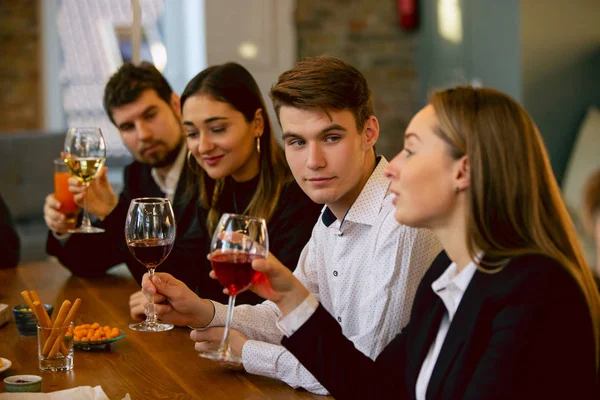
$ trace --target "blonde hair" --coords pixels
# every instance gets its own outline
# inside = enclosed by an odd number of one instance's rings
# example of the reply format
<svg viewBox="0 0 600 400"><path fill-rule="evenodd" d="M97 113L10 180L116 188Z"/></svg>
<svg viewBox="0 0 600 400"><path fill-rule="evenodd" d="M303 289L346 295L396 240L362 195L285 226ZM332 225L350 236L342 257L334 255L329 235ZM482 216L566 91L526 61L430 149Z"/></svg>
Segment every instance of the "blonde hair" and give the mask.
<svg viewBox="0 0 600 400"><path fill-rule="evenodd" d="M528 113L512 98L496 90L485 88L459 87L433 93L429 99L439 121L436 133L448 143L452 156L456 158L468 155L470 166L470 212L467 218L467 241L471 256L475 258L476 248L485 251L485 259L478 268L488 273L500 270L513 257L533 253L542 254L557 260L573 277L582 290L588 305L593 327L596 350L596 365L598 370L600 342L600 297L590 269L586 261L574 228L553 173L540 133Z"/></svg>

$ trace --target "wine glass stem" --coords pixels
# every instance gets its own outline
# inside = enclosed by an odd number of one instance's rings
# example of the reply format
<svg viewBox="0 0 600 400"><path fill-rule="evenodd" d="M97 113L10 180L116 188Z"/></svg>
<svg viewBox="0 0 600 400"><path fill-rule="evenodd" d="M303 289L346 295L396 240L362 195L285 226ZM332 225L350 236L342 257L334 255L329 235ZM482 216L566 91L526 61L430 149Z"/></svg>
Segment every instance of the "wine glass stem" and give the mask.
<svg viewBox="0 0 600 400"><path fill-rule="evenodd" d="M85 183L86 189L86 195L84 198L83 211L83 215L82 226L88 228L92 225L90 221L89 216L87 209L87 200L90 183L91 182L87 182Z"/></svg>
<svg viewBox="0 0 600 400"><path fill-rule="evenodd" d="M147 314L146 323L153 325L157 322L157 318L155 309L154 296L153 294L149 293L148 294L148 299ZM149 268L151 269L148 269L151 281L154 274L154 268Z"/></svg>
<svg viewBox="0 0 600 400"><path fill-rule="evenodd" d="M232 294L229 298L227 314L225 327L222 341L219 350L218 350L221 355L224 360L230 352L229 338L228 336L231 323L233 316L235 306L235 302L236 296Z"/></svg>

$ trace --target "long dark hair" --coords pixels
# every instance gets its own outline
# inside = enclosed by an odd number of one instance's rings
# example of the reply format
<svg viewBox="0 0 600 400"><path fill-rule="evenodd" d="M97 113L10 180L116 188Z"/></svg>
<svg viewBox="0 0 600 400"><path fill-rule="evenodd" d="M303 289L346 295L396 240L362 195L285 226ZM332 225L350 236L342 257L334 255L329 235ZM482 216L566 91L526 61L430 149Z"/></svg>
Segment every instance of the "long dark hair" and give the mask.
<svg viewBox="0 0 600 400"><path fill-rule="evenodd" d="M198 74L187 84L181 96L181 109L190 96L207 95L215 100L227 103L244 115L245 120L249 123L253 121L257 110L261 109L264 122L264 131L259 140L260 144L259 163L259 181L255 192L251 199L245 212L251 215L262 217L268 222L275 210L284 184L293 179L287 164L283 150L277 142L272 132L272 128L263 98L256 82L250 73L240 64L231 62L209 67ZM187 157L192 171L197 171L196 175L192 175L192 184L193 190L199 190L199 202L202 207L209 210L206 223L210 234L214 230L221 214L218 202L220 196L224 188L225 179L217 179L210 195L208 183L211 179L205 171L201 169L193 157Z"/></svg>

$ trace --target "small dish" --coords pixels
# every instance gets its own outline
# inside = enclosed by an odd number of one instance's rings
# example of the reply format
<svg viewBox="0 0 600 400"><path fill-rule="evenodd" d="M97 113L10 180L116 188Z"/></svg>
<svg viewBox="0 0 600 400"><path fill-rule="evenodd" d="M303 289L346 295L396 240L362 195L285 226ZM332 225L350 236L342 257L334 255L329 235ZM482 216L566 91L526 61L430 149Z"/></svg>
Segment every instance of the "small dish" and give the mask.
<svg viewBox="0 0 600 400"><path fill-rule="evenodd" d="M0 357L0 372L2 372L6 370L11 367L12 363L10 360Z"/></svg>
<svg viewBox="0 0 600 400"><path fill-rule="evenodd" d="M4 380L6 392L41 392L42 377L35 375L15 375L5 378Z"/></svg>
<svg viewBox="0 0 600 400"><path fill-rule="evenodd" d="M18 329L21 336L37 336L37 324L38 322L32 310L26 305L15 305L12 309L16 324ZM53 306L49 304L42 304L48 313L49 316L51 316L53 311Z"/></svg>
<svg viewBox="0 0 600 400"><path fill-rule="evenodd" d="M96 341L73 341L75 348L83 350L89 350L103 346L107 346L114 342L123 338L126 334L121 330L119 330L119 336L109 339L102 340Z"/></svg>

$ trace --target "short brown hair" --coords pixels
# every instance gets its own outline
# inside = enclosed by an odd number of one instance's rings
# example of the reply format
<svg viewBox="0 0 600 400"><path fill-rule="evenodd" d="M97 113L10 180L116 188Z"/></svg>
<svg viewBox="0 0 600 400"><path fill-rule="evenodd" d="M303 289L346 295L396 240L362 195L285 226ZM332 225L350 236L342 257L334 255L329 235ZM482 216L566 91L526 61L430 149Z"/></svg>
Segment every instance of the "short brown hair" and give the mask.
<svg viewBox="0 0 600 400"><path fill-rule="evenodd" d="M128 62L122 65L116 73L112 75L105 87L103 103L106 112L112 122L115 123L112 114L112 109L135 102L146 90L154 90L161 99L170 105L171 97L173 91L170 85L164 77L153 64L143 61L138 66Z"/></svg>
<svg viewBox="0 0 600 400"><path fill-rule="evenodd" d="M344 61L330 56L316 56L307 58L297 63L295 67L281 74L269 93L278 119L281 106L288 106L301 109L319 108L325 110L348 110L352 112L356 120L356 128L360 131L369 117L373 115L372 98L366 79L360 71Z"/></svg>

